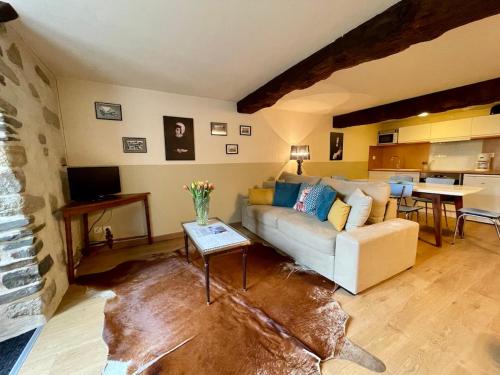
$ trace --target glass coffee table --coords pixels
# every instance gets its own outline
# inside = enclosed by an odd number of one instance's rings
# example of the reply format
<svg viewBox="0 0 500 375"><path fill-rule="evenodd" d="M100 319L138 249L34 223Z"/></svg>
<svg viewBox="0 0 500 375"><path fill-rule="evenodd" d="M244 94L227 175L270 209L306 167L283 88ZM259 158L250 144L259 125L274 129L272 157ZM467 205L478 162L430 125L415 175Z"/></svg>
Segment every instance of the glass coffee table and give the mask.
<svg viewBox="0 0 500 375"><path fill-rule="evenodd" d="M242 252L242 270L243 290L246 290L247 253L248 247L252 243L248 238L218 218L210 218L207 225L202 226L197 224L196 221L183 222L182 225L184 233L186 259L189 264L188 240L190 240L202 257L204 262L207 304L210 304L209 260L211 256L237 250Z"/></svg>

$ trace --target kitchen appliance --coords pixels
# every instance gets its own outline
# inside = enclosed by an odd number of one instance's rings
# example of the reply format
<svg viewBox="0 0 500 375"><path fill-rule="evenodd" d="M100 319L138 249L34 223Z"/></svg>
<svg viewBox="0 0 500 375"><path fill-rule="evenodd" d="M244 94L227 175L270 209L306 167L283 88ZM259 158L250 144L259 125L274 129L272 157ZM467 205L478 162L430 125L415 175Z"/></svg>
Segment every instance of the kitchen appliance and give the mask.
<svg viewBox="0 0 500 375"><path fill-rule="evenodd" d="M384 145L397 144L398 142L398 129L392 129L394 130L383 131L379 131L378 136L378 145Z"/></svg>
<svg viewBox="0 0 500 375"><path fill-rule="evenodd" d="M486 171L490 169L492 155L489 153L480 153L477 158L476 165L476 171Z"/></svg>

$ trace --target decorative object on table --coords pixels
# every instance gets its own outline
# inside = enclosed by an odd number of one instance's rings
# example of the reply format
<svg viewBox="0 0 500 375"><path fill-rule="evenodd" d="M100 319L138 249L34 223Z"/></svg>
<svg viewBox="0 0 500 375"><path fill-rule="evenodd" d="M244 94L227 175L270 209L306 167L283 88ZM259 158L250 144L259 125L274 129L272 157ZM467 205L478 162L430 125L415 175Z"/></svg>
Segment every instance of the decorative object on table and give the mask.
<svg viewBox="0 0 500 375"><path fill-rule="evenodd" d="M163 116L165 145L166 160L195 160L194 133L193 118L187 118L167 116Z"/></svg>
<svg viewBox="0 0 500 375"><path fill-rule="evenodd" d="M291 148L290 156L290 160L296 160L297 162L297 175L301 175L302 173L302 166L303 160L310 160L310 155L309 146L307 145L292 145Z"/></svg>
<svg viewBox="0 0 500 375"><path fill-rule="evenodd" d="M222 136L227 136L227 123L212 122L210 123L211 127L211 135Z"/></svg>
<svg viewBox="0 0 500 375"><path fill-rule="evenodd" d="M207 181L194 181L189 185L184 185L183 188L184 190L189 191L193 199L193 202L196 215L196 222L200 225L207 225L208 221L208 216L210 196L211 192L214 190L215 186Z"/></svg>
<svg viewBox="0 0 500 375"><path fill-rule="evenodd" d="M342 160L343 158L343 138L344 134L342 133L331 132L330 135L330 160Z"/></svg>
<svg viewBox="0 0 500 375"><path fill-rule="evenodd" d="M238 154L239 150L238 144L226 144L226 154Z"/></svg>
<svg viewBox="0 0 500 375"><path fill-rule="evenodd" d="M96 118L99 119L105 120L122 121L122 112L121 105L119 104L99 102L95 102L95 108Z"/></svg>
<svg viewBox="0 0 500 375"><path fill-rule="evenodd" d="M247 125L240 125L240 135L247 136L251 136L252 132L252 130L251 126Z"/></svg>
<svg viewBox="0 0 500 375"><path fill-rule="evenodd" d="M126 153L147 153L147 145L146 138L128 137L122 137L123 148L123 152Z"/></svg>

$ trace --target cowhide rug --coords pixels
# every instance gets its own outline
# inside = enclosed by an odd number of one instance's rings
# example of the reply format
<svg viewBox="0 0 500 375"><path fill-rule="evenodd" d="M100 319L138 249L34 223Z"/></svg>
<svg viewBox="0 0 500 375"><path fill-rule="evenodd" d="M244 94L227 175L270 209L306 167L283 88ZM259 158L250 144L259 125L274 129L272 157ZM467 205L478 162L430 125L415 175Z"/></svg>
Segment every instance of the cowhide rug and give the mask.
<svg viewBox="0 0 500 375"><path fill-rule="evenodd" d="M320 374L320 361L333 358L348 359L374 371L382 372L386 369L382 362L348 340L344 334L348 316L334 299L335 284L313 272L302 270L270 248L258 244L249 248L247 291L241 290L241 253L231 253L211 257L210 271L212 304L207 306L205 298L204 273L200 257L192 251L190 265L181 254L176 253L151 259L124 263L107 272L80 277L78 282L97 290L112 290L116 296L106 301L104 339L109 348L108 362L104 373L112 375L135 374Z"/></svg>

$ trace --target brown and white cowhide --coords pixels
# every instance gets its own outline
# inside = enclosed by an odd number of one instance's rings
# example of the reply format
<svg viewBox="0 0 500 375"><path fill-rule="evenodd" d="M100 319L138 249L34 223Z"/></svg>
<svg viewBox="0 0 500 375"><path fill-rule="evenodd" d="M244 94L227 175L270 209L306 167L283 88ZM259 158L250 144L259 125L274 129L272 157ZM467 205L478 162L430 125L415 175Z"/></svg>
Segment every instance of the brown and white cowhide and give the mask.
<svg viewBox="0 0 500 375"><path fill-rule="evenodd" d="M106 301L104 339L109 348L108 363L104 372L108 375L139 374L320 374L320 361L333 358L348 359L374 371L383 372L386 368L381 361L348 340L345 335L348 316L334 299L335 285L314 272L297 269L289 259L258 243L249 249L248 262L248 291L241 290L241 253L231 253L211 257L210 271L212 304L206 305L203 267L200 257L193 252L190 257L195 260L188 264L183 256L177 253L152 259L124 263L107 272L79 277L79 283L98 290L112 290L116 296Z"/></svg>

